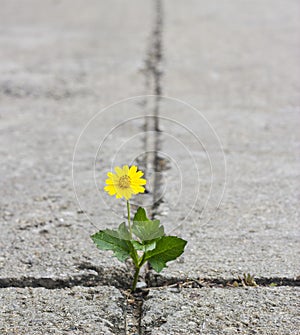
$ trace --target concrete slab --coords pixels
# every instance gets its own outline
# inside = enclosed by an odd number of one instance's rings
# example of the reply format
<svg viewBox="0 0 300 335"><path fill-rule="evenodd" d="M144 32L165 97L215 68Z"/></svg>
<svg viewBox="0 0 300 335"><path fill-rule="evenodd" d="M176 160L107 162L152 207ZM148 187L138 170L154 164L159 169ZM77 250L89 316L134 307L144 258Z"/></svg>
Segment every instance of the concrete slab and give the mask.
<svg viewBox="0 0 300 335"><path fill-rule="evenodd" d="M1 304L0 311L1 321L0 328L1 334L67 334L65 333L74 334L125 334L124 331L123 297L116 288L102 286L104 287L84 288L75 287L71 289L48 290L44 288L29 289L9 288L0 290Z"/></svg>
<svg viewBox="0 0 300 335"><path fill-rule="evenodd" d="M73 151L79 135L90 119L103 108L117 100L144 93L144 76L141 71L152 20L152 6L135 1L128 5L113 0L108 7L105 2L93 1L88 4L84 1L42 2L33 0L24 4L13 1L4 1L1 6L0 22L0 36L1 60L0 72L1 120L1 181L0 200L1 204L0 275L1 279L41 278L60 278L64 280L69 277L96 274L94 270L79 268L91 262L101 268L115 269L118 277L125 268L107 253L99 253L88 236L99 229L108 226L115 227L124 220L125 204L109 198L102 189L107 173L117 159L117 164L130 162L141 145L139 141L130 144L132 148L122 151L119 155L115 154L125 140L141 132L142 120L133 121L131 126L124 126L105 142L103 151L98 151L100 143L115 125L130 118L141 114L141 107L134 102L130 105L117 107L99 115L90 125L82 136L76 150L74 165L74 182L80 206L74 196L72 173ZM89 215L82 214L81 208Z"/></svg>
<svg viewBox="0 0 300 335"><path fill-rule="evenodd" d="M254 115L249 120L243 117L245 111L264 111L270 113L283 110L287 113L299 108L299 91L297 87L299 83L299 45L298 41L299 21L299 2L292 0L288 1L274 0L252 1L247 4L235 1L228 1L220 3L215 0L208 4L203 0L188 0L188 6L179 1L165 0L164 5L165 16L164 25L164 37L163 41L165 61L163 81L165 94L182 99L201 108L208 118L216 113L220 116L212 121L215 126L219 125L217 131L229 131L230 124L229 120L233 117L243 119L248 124L252 124L255 119ZM227 109L236 110L239 114L228 113L220 114Z"/></svg>
<svg viewBox="0 0 300 335"><path fill-rule="evenodd" d="M299 235L298 231L299 213L298 209L300 160L294 155L300 148L299 125L299 74L299 4L291 0L288 5L280 1L252 1L250 5L234 1L220 2L190 1L189 5L167 0L164 4L163 44L164 60L164 72L161 83L164 94L186 101L198 109L200 113L178 101L162 99L160 103L161 152L169 161L169 169L165 171L164 200L158 210L158 216L167 224L168 230L189 240L184 257L163 272L163 276L230 277L249 272L261 277L286 277L293 278L299 274ZM220 208L216 211L218 200L222 198L225 170L223 162L223 152L226 157L227 166L226 189ZM191 216L178 227L192 207ZM198 201L192 206L197 195Z"/></svg>
<svg viewBox="0 0 300 335"><path fill-rule="evenodd" d="M298 311L300 289L288 288L260 288L240 288L224 289L220 288L200 289L184 289L180 292L168 290L150 292L143 306L143 317L142 322L143 334L162 335L199 334L260 334L264 335L269 334L279 335L288 334L298 334L300 325L300 319Z"/></svg>
<svg viewBox="0 0 300 335"><path fill-rule="evenodd" d="M299 161L294 153L300 148L299 127L299 4L295 1L254 0L247 4L234 1L218 2L166 0L146 3L134 0L129 5L116 0L110 2L65 0L57 2L32 0L24 4L14 1L2 1L0 19L0 44L2 61L0 67L0 142L1 210L0 262L1 332L5 334L51 333L94 334L124 334L125 328L123 297L115 287L128 287L131 278L127 266L119 263L106 252L97 251L88 235L106 226L114 227L125 218L124 203L107 198L102 191L106 172L114 165L137 161L143 157L147 149L159 149L161 176L163 199L156 213L169 232L183 237L189 241L185 254L162 272L162 280L186 278L230 279L249 272L257 277L282 280L286 276L291 282L299 273L297 263L299 259L298 233ZM145 334L236 334L296 334L300 324L296 311L299 289L294 287L216 288L150 291L141 314L139 309L143 302L130 301L129 329L137 329L140 323ZM125 97L160 92L192 103L202 114L177 101L153 98L132 100L113 106L86 124L103 107ZM146 129L144 115L153 113L159 107L159 134L154 133L155 121ZM223 193L225 174L223 150L227 161L226 191L220 209L216 210ZM149 185L150 192L140 199L151 206L154 185ZM83 127L87 126L77 144L73 161L74 146ZM74 198L73 181L79 202ZM145 47L150 41L153 45L150 50ZM196 179L194 161L199 170ZM82 286L105 285L91 288ZM191 208L191 215L184 221Z"/></svg>

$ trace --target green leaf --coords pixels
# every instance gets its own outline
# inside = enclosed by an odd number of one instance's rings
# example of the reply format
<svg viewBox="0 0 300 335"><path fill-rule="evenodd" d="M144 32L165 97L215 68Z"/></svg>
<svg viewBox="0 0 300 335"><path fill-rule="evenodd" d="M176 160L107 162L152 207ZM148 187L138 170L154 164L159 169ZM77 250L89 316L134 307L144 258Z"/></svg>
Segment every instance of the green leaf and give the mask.
<svg viewBox="0 0 300 335"><path fill-rule="evenodd" d="M141 207L140 206L137 210L137 212L135 213L133 221L139 221L143 222L145 221L149 221L149 219L147 217L145 209Z"/></svg>
<svg viewBox="0 0 300 335"><path fill-rule="evenodd" d="M132 231L142 242L149 241L162 237L164 234L164 227L160 225L160 221L158 220L154 220L152 221L147 218L146 213L144 208L140 207L139 207L135 215L133 220ZM145 245L147 243L141 243Z"/></svg>
<svg viewBox="0 0 300 335"><path fill-rule="evenodd" d="M156 243L156 248L153 250L145 252L145 261L148 261L156 272L160 272L163 268L167 266L166 263L169 261L174 260L182 254L186 245L187 241L177 237L173 236L162 236Z"/></svg>
<svg viewBox="0 0 300 335"><path fill-rule="evenodd" d="M145 251L143 252L154 250L156 246L156 240L148 241L146 242L148 243L143 243L133 240L131 241L135 249L138 250Z"/></svg>
<svg viewBox="0 0 300 335"><path fill-rule="evenodd" d="M131 240L130 232L129 231L125 223L126 222L124 222L119 225L118 230L114 230L106 229L105 231L112 236L117 238L120 239L127 240Z"/></svg>
<svg viewBox="0 0 300 335"><path fill-rule="evenodd" d="M112 229L101 230L91 236L93 241L99 249L104 250L111 250L114 252L114 256L119 260L123 262L130 257L131 257L136 265L138 262L138 258L134 247L130 240L130 235L126 226L123 222L118 228L118 230L110 230Z"/></svg>
<svg viewBox="0 0 300 335"><path fill-rule="evenodd" d="M118 238L126 240L131 240L131 236L129 231L125 223L126 222L124 222L120 224L118 228L118 234L119 234Z"/></svg>

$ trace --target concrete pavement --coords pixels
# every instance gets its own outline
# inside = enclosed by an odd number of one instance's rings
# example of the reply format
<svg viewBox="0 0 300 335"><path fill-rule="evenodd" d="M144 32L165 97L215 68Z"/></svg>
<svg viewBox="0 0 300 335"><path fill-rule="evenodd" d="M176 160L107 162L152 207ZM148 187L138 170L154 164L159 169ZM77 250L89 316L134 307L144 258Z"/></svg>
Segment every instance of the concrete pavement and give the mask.
<svg viewBox="0 0 300 335"><path fill-rule="evenodd" d="M297 1L195 1L159 0L150 2L92 1L31 1L26 3L2 0L0 18L0 63L1 213L0 260L1 330L3 334L204 334L297 334L299 326L298 302L299 296L299 166L299 91L300 65L299 25L300 9ZM114 165L135 162L145 169L149 192L133 201L137 205L142 204L172 232L188 240L186 253L157 276L151 270L144 279L153 288L133 297L128 296L131 274L127 264L121 264L108 253L98 251L88 236L102 227L114 227L124 219L124 204L108 197L102 191L106 172ZM259 287L234 287L231 283L244 273L255 275ZM202 283L196 289L183 284L190 280ZM132 96L141 96L114 105L103 111L104 107ZM148 94L159 94L174 98L143 97ZM171 288L153 287L171 284Z"/></svg>

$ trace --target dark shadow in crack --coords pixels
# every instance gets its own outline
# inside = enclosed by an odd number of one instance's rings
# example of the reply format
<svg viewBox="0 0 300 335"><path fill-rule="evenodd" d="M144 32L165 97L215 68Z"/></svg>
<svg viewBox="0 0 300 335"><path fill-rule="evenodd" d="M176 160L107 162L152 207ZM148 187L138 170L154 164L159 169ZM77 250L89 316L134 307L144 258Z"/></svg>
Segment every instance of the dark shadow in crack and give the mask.
<svg viewBox="0 0 300 335"><path fill-rule="evenodd" d="M105 269L102 267L96 266L90 263L81 263L77 265L77 269L83 272L81 273L65 277L45 277L23 276L16 278L12 277L0 278L0 288L15 287L23 288L28 287L34 288L41 287L49 289L57 289L68 288L76 286L90 287L102 285L113 286L120 289L128 289L130 286L132 281L132 277L126 269L116 268L111 268Z"/></svg>

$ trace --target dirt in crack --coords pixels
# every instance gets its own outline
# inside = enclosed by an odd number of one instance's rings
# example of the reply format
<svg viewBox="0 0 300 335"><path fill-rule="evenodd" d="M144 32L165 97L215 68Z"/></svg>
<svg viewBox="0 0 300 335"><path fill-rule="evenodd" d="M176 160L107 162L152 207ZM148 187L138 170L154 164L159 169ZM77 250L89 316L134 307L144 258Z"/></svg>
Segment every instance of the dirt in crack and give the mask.
<svg viewBox="0 0 300 335"><path fill-rule="evenodd" d="M226 279L220 278L201 278L197 279L193 278L165 278L162 276L148 271L146 278L147 288L143 289L144 291L148 291L152 289L164 289L172 287L180 290L184 288L206 288L221 287L219 288L238 287L248 286L267 287L274 286L279 287L283 286L298 287L300 286L300 276L295 278L279 277L253 277L254 281L248 283L243 280L243 277L231 278Z"/></svg>
<svg viewBox="0 0 300 335"><path fill-rule="evenodd" d="M162 68L162 35L163 17L162 0L153 0L154 8L153 12L154 18L154 22L150 37L150 41L146 56L144 73L145 75L145 87L146 93L154 96L150 98L146 97L142 105L143 111L145 116L144 129L144 150L145 154L137 161L144 171L147 180L152 180L152 203L148 210L148 214L152 219L156 216L158 208L162 200L162 172L167 168L165 158L158 156L161 149L161 144L159 124L159 119L160 101L162 93L162 83L161 81L163 73ZM125 315L125 324L126 334L142 334L141 323L144 297L146 293L141 291L127 297L127 301ZM144 277L146 276L149 269L147 264L144 269ZM150 193L148 189L145 190Z"/></svg>
<svg viewBox="0 0 300 335"><path fill-rule="evenodd" d="M83 272L65 277L48 277L26 276L20 276L19 278L9 277L0 278L0 288L16 287L21 288L29 287L34 288L43 287L49 289L60 289L78 286L87 287L98 286L102 285L113 286L120 289L126 289L131 286L132 277L130 271L126 271L126 269L116 268L106 268L94 265L90 263L81 263L77 265L77 269Z"/></svg>
<svg viewBox="0 0 300 335"><path fill-rule="evenodd" d="M150 35L150 39L145 61L145 70L144 68L145 76L145 87L148 94L162 95L162 81L161 81L163 73L162 66L163 55L162 50L162 38L163 16L163 10L161 0L155 0L154 3L155 8L154 13L154 25L152 31Z"/></svg>
<svg viewBox="0 0 300 335"><path fill-rule="evenodd" d="M143 303L145 298L148 294L148 292L146 291L139 291L133 294L128 291L126 291L122 293L125 296L126 300L124 315L125 323L125 334L142 334L141 321L143 310Z"/></svg>
<svg viewBox="0 0 300 335"><path fill-rule="evenodd" d="M139 164L144 168L146 178L151 182L152 204L148 214L152 219L156 216L157 209L162 201L162 168L165 158L158 156L161 149L161 144L159 124L159 116L161 95L163 94L162 83L162 78L163 74L162 65L163 56L162 51L162 37L163 15L162 0L154 0L154 21L152 30L150 36L149 45L146 54L144 73L145 77L145 88L146 94L151 94L153 97L146 97L142 106L145 117L144 128L145 137L144 138L144 149L145 155L139 160Z"/></svg>

